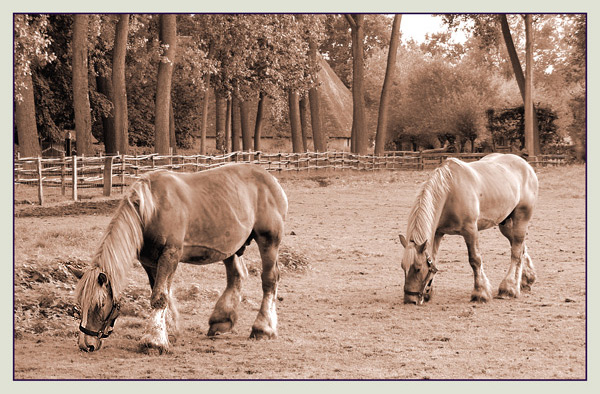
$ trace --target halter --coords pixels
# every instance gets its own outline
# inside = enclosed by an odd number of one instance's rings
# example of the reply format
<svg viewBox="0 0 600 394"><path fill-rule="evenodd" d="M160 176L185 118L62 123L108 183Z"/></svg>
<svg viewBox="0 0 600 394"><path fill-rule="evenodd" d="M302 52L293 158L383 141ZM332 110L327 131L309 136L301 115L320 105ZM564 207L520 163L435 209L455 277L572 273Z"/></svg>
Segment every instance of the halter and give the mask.
<svg viewBox="0 0 600 394"><path fill-rule="evenodd" d="M102 327L97 331L93 331L82 326L82 324L79 325L79 330L85 334L91 336L101 339L109 337L112 332L116 319L119 315L120 309L120 303L114 301L109 314L106 320L104 320Z"/></svg>
<svg viewBox="0 0 600 394"><path fill-rule="evenodd" d="M426 260L428 267L428 272L424 280L421 285L421 290L418 292L409 291L405 289L404 292L407 296L408 295L418 296L420 301L422 300L424 295L430 293L433 279L434 276L438 271L437 267L433 263L428 253L426 252Z"/></svg>

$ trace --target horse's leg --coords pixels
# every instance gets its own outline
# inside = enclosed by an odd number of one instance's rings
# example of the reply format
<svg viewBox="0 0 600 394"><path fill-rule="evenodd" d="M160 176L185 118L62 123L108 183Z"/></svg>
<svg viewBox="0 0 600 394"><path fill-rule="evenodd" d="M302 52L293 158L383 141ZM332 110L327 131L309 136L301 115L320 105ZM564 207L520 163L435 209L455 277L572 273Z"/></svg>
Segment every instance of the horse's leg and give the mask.
<svg viewBox="0 0 600 394"><path fill-rule="evenodd" d="M436 231L434 238L434 240L432 244L431 257L434 264L437 262L437 255L441 241L444 235L443 233L437 232ZM428 302L429 301L430 301L433 295L434 291L433 285L429 291L429 292L424 295L424 301Z"/></svg>
<svg viewBox="0 0 600 394"><path fill-rule="evenodd" d="M529 256L526 244L523 241L523 266L521 282L521 290L530 290L537 277L535 269L530 256Z"/></svg>
<svg viewBox="0 0 600 394"><path fill-rule="evenodd" d="M437 261L436 258L441 241L444 235L443 233L437 232L436 231L434 238L434 240L432 246L432 253L431 257L434 263Z"/></svg>
<svg viewBox="0 0 600 394"><path fill-rule="evenodd" d="M511 246L511 262L507 273L500 285L498 295L500 297L519 297L521 287L528 286L535 281L535 271L526 250L524 242L528 220L530 215L527 210L521 209L516 209L509 219L499 226L503 235L509 239ZM526 280L522 284L522 278Z"/></svg>
<svg viewBox="0 0 600 394"><path fill-rule="evenodd" d="M251 338L272 338L277 336L277 315L276 310L277 290L279 278L279 269L277 265L277 261L279 244L281 240L280 236L274 236L271 234L259 234L256 239L258 245L262 261L262 274L261 274L263 294L263 298L259 312L252 327Z"/></svg>
<svg viewBox="0 0 600 394"><path fill-rule="evenodd" d="M169 345L168 334L166 324L167 319L171 319L174 316L166 317L171 314L170 307L172 304L170 287L173 274L176 270L181 253L181 249L174 246L167 245L158 260L152 293L150 302L151 308L151 316L149 324L141 340L141 346L144 348L153 348L158 349L160 353L168 351Z"/></svg>
<svg viewBox="0 0 600 394"><path fill-rule="evenodd" d="M227 282L226 288L215 305L213 312L209 319L209 323L210 327L207 335L212 336L231 331L237 320L237 309L241 299L241 285L244 275L242 269L241 262L236 254L224 260L224 264L226 268Z"/></svg>
<svg viewBox="0 0 600 394"><path fill-rule="evenodd" d="M465 240L468 250L469 262L473 270L474 276L474 289L471 296L471 301L486 302L491 299L491 286L484 272L482 259L479 251L478 238L478 232L475 224L465 229L461 235L462 235Z"/></svg>
<svg viewBox="0 0 600 394"><path fill-rule="evenodd" d="M179 333L178 320L179 315L177 309L171 290L171 286L172 274L168 286L169 290L168 295L168 307L166 315L166 320L167 330L169 334L169 339L175 342ZM151 289L154 287L155 280L157 272L157 266L145 261L141 264L148 276Z"/></svg>

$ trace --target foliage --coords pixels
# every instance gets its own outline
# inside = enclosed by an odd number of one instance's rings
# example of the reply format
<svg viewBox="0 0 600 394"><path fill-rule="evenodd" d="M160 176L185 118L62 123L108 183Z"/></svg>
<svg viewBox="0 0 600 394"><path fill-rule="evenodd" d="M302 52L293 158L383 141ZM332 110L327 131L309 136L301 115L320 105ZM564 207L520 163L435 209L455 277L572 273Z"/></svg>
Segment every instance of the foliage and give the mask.
<svg viewBox="0 0 600 394"><path fill-rule="evenodd" d="M352 85L352 50L350 29L344 15L340 14L327 14L325 18L324 37L320 47L320 51L328 62L337 75L349 89ZM365 34L364 41L364 47L365 59L371 57L373 53L389 46L390 35L389 33L392 22L393 16L378 14L365 14L364 30Z"/></svg>
<svg viewBox="0 0 600 394"><path fill-rule="evenodd" d="M48 31L49 23L47 15L38 15L16 14L15 13L13 23L14 45L13 49L14 63L14 91L16 100L22 100L18 93L17 86L23 86L22 76L30 75L36 66L42 66L56 60L55 54L51 51L50 46L52 41L48 35Z"/></svg>
<svg viewBox="0 0 600 394"><path fill-rule="evenodd" d="M517 148L522 150L525 146L524 123L524 105L498 110L491 109L487 110L488 124L487 126L492 136L493 142L497 145L512 145L517 143ZM560 142L560 138L557 132L557 128L554 122L557 118L556 114L549 108L543 107L538 104L536 110L538 121L540 141L543 152L546 152L544 148L553 144Z"/></svg>
<svg viewBox="0 0 600 394"><path fill-rule="evenodd" d="M313 85L315 72L308 60L308 40L319 42L321 53L347 86L351 86L352 74L351 36L348 24L343 15L291 14L179 14L178 18L179 52L174 72L172 96L178 147L189 147L199 126L200 104L206 88L205 77L211 75L211 84L226 95L254 100L261 91L269 96L268 111L283 120L287 112L287 89L294 88L302 94ZM468 140L482 144L488 138L486 108L513 108L521 101L495 14L448 14L443 16L450 31L430 35L422 44L405 41L398 52L397 73L392 86L390 119L388 134L394 142L411 141L424 147L453 142L461 149ZM569 137L584 153L586 140L586 40L587 20L584 14L534 16L535 40L534 99L552 110L557 137ZM19 82L19 75L30 72L33 78L38 132L43 139L60 141L64 130L74 129L72 101L71 36L72 14L33 15L16 13L13 18L14 44L15 88ZM156 15L136 14L131 17L126 64L130 143L146 147L153 144L156 79L156 70L160 54ZM103 131L100 118L110 111L112 103L96 89L93 76L111 77L115 15L91 14L89 35L90 95L94 136L102 142ZM365 99L369 130L375 130L381 88L385 72L391 17L387 15L365 15ZM507 15L519 57L524 58L524 29L521 15ZM469 38L463 43L453 42L448 33L454 29L465 31ZM273 132L288 135L284 123Z"/></svg>

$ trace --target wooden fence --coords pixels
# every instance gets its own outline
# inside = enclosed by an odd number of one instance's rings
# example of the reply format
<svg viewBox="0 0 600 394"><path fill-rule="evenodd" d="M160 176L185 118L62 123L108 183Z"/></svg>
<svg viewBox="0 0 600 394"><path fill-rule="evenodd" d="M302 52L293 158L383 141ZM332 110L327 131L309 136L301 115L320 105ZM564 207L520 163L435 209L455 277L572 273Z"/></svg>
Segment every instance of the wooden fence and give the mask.
<svg viewBox="0 0 600 394"><path fill-rule="evenodd" d="M343 151L337 152L276 153L248 152L237 152L215 156L206 156L202 155L186 156L177 155L161 156L155 154L140 156L121 155L117 156L83 157L76 156L44 159L38 157L30 158L17 158L14 162L14 185L26 185L37 186L39 204L44 205L44 188L51 187L60 188L62 196L69 194L72 200L78 200L78 190L84 188L103 188L103 195L110 196L115 188L121 192L143 174L158 169L164 169L180 172L195 172L221 166L228 163L236 162L253 163L262 167L271 172L305 172L326 170L337 171L351 170L368 171L395 170L421 170L438 167L447 157L456 157L466 161L476 161L487 154L482 153L462 154L397 151L387 152L382 156L368 155L358 155ZM562 165L566 163L565 157L561 155L543 155L529 161L535 166Z"/></svg>

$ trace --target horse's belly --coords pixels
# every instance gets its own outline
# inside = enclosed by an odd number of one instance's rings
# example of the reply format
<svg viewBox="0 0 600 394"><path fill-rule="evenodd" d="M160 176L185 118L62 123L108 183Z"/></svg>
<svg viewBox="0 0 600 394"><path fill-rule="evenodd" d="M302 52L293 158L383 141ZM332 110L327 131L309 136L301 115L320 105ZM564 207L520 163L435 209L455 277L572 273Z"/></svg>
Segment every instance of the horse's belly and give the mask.
<svg viewBox="0 0 600 394"><path fill-rule="evenodd" d="M229 257L227 254L212 248L207 247L198 245L184 245L181 260L181 262L186 263L192 264L201 265L209 264L224 260L225 258Z"/></svg>

